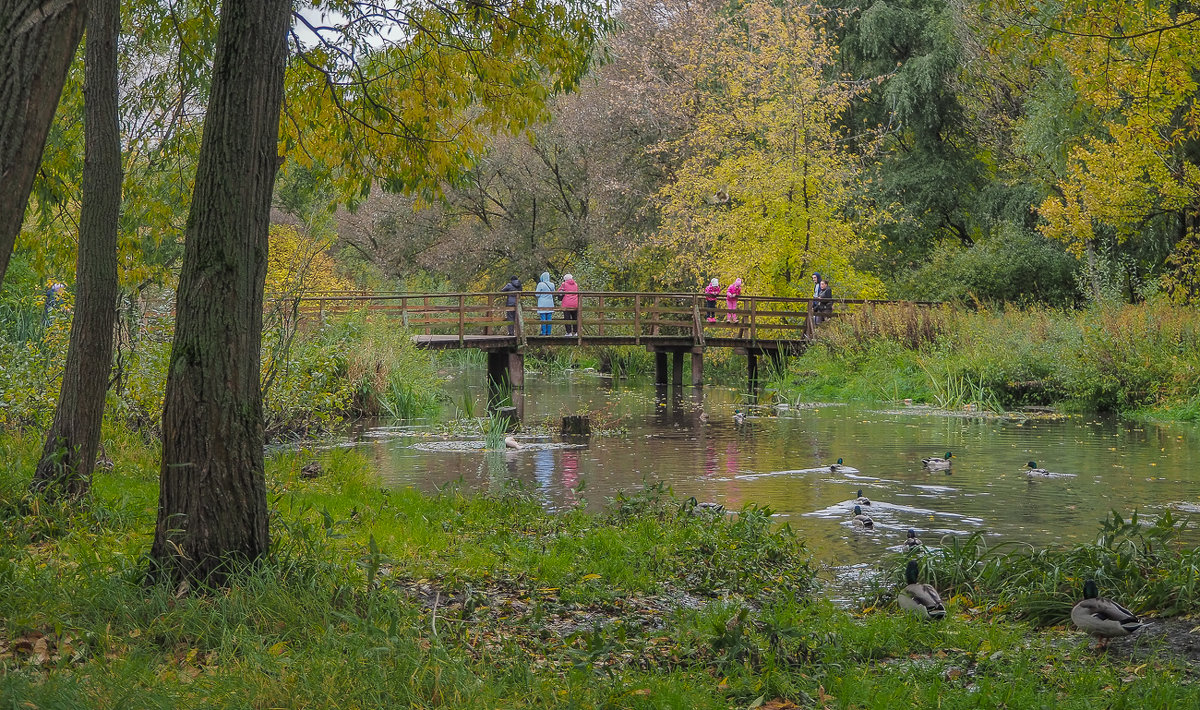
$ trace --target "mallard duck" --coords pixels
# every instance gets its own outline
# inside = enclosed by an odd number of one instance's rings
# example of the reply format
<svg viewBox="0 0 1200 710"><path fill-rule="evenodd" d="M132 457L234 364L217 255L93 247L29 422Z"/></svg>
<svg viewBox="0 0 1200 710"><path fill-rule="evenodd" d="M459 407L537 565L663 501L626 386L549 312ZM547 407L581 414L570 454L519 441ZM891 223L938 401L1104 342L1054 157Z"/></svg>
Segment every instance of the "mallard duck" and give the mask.
<svg viewBox="0 0 1200 710"><path fill-rule="evenodd" d="M856 494L857 495L856 502L860 505L870 506L871 502L869 498L865 497L861 489L859 489Z"/></svg>
<svg viewBox="0 0 1200 710"><path fill-rule="evenodd" d="M855 505L853 511L854 516L853 518L854 522L867 529L873 529L873 520L868 516L863 513L861 508L859 505Z"/></svg>
<svg viewBox="0 0 1200 710"><path fill-rule="evenodd" d="M897 600L900 607L916 614L925 620L938 620L945 617L946 612L939 594L933 586L918 582L919 567L917 560L910 560L906 567L905 574L906 586L900 591Z"/></svg>
<svg viewBox="0 0 1200 710"><path fill-rule="evenodd" d="M832 472L836 472L843 468L843 458L838 458L836 463L829 466L829 470Z"/></svg>
<svg viewBox="0 0 1200 710"><path fill-rule="evenodd" d="M947 451L944 458L940 457L928 457L922 459L923 466L930 470L945 470L950 468L953 456L951 452Z"/></svg>
<svg viewBox="0 0 1200 710"><path fill-rule="evenodd" d="M914 529L909 529L904 544L909 547L916 547L921 545L922 543L920 539L916 537L916 533Z"/></svg>
<svg viewBox="0 0 1200 710"><path fill-rule="evenodd" d="M1134 614L1118 603L1110 599L1099 597L1096 583L1089 579L1084 584L1084 598L1071 609L1071 620L1076 626L1098 639L1098 648L1106 648L1109 639L1129 635L1146 625Z"/></svg>
<svg viewBox="0 0 1200 710"><path fill-rule="evenodd" d="M1038 468L1035 461L1030 461L1026 464L1027 470L1025 473L1027 477L1047 477L1051 475L1047 469L1042 468Z"/></svg>
<svg viewBox="0 0 1200 710"><path fill-rule="evenodd" d="M686 507L691 515L713 514L720 515L724 514L725 510L724 506L711 502L698 502L694 496L690 496L685 503Z"/></svg>
<svg viewBox="0 0 1200 710"><path fill-rule="evenodd" d="M733 418L734 423L739 426L745 424L745 414L739 409L735 409L734 413Z"/></svg>
<svg viewBox="0 0 1200 710"><path fill-rule="evenodd" d="M315 478L320 476L323 471L321 464L316 461L311 461L300 468L300 476L303 478Z"/></svg>

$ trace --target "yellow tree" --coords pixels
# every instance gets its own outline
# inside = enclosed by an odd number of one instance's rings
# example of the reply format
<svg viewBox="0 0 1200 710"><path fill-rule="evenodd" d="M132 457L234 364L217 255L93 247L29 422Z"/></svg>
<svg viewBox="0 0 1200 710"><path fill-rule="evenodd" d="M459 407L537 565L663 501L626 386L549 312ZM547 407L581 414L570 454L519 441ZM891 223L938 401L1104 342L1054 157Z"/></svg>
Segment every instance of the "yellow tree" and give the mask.
<svg viewBox="0 0 1200 710"><path fill-rule="evenodd" d="M1078 98L1099 122L1069 150L1065 173L1059 179L1054 193L1039 208L1045 234L1065 242L1076 255L1090 254L1100 239L1109 238L1120 244L1144 238L1154 230L1165 232L1182 246L1200 230L1196 212L1200 204L1200 169L1197 164L1200 133L1200 109L1196 106L1197 81L1200 71L1200 16L1174 2L1120 0L1104 3L1073 1L1047 8L1021 0L1009 0L998 5L1014 12L1014 23L1042 35L1046 61L1060 62L1070 71Z"/></svg>
<svg viewBox="0 0 1200 710"><path fill-rule="evenodd" d="M820 7L802 0L751 0L734 8L715 4L696 6L695 28L675 49L678 62L673 100L690 113L690 129L666 147L682 157L676 174L660 193L664 219L658 242L677 254L674 270L695 283L710 275L746 278L754 292L801 296L811 293L810 269L833 275L840 296L882 294L879 279L856 271L853 258L867 244L870 225L850 219L847 208L859 173L859 159L844 148L846 136L838 121L852 101L867 88L836 75L836 49L818 26Z"/></svg>

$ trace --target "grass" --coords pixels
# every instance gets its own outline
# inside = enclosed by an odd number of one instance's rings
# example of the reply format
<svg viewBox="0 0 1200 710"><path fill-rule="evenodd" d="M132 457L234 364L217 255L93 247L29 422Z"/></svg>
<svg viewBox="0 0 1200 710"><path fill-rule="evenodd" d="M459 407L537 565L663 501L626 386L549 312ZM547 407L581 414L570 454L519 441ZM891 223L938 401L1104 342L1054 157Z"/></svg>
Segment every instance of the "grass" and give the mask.
<svg viewBox="0 0 1200 710"><path fill-rule="evenodd" d="M814 399L911 400L947 408L973 407L995 411L1031 406L1052 406L1081 411L1112 411L1146 417L1196 419L1200 406L1200 315L1195 310L1159 303L1062 311L1039 308L971 311L882 306L834 320L820 329L818 344L793 362L786 373L775 376L771 385L790 396Z"/></svg>
<svg viewBox="0 0 1200 710"><path fill-rule="evenodd" d="M1091 651L1081 634L1041 626L1055 617L1028 617L1000 608L1008 590L1045 563L1110 570L1129 585L1182 567L1162 524L1139 533L1140 522L1111 520L1097 549L1019 561L973 543L927 555L941 586L955 592L945 624L923 624L882 603L866 613L832 606L813 586L807 551L788 529L774 526L768 509L748 508L736 516L693 515L660 484L618 496L600 513L547 514L517 486L470 498L450 488L435 496L379 489L359 454L337 449L317 453L326 474L306 480L297 473L313 452L280 453L268 461L273 547L270 560L237 574L228 587L197 595L145 584L145 563L156 507L156 455L135 437L109 432L105 439L116 470L97 477L94 493L80 507L50 507L23 495L41 439L19 434L0 437L0 595L0 707L316 707L687 708L806 707L1190 707L1200 700L1195 669L1166 655L1135 659ZM1195 596L1177 594L1175 611L1194 611ZM1166 609L1147 580L1141 602Z"/></svg>

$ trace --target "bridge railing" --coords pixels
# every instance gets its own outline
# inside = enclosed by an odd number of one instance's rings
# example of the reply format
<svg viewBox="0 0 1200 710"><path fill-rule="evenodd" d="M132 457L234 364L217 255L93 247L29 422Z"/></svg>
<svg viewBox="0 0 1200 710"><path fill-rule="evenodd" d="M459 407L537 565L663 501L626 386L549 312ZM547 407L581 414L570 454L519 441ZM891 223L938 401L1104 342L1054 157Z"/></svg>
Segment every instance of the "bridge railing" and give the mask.
<svg viewBox="0 0 1200 710"><path fill-rule="evenodd" d="M578 291L578 308L566 310L558 293L552 308L538 308L536 291L516 292L468 293L329 294L298 299L298 309L302 317L323 319L333 314L364 310L393 317L402 326L427 340L451 347L476 340L513 338L521 344L570 337L583 341L601 337L605 342L636 344L658 340L689 341L702 347L710 340L729 344L809 339L820 322L879 305L903 302L859 299L823 299L744 295L731 304L723 294L710 303L705 294L681 293ZM543 312L551 314L549 322L540 319ZM550 325L550 335L543 335L543 325ZM907 302L918 307L936 304ZM578 335L567 335L568 326ZM513 296L517 304L506 303Z"/></svg>

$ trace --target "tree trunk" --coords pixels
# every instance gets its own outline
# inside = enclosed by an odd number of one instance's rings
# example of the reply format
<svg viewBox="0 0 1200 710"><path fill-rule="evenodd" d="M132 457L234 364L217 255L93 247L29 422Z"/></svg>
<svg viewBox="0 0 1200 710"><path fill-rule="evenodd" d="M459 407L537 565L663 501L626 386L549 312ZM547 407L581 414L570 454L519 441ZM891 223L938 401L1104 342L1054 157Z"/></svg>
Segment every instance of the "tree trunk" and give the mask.
<svg viewBox="0 0 1200 710"><path fill-rule="evenodd" d="M82 179L82 198L76 278L78 293L67 360L54 421L47 436L42 458L35 472L32 488L54 495L81 496L89 489L99 440L112 357L117 291L117 235L122 183L121 152L118 120L117 55L120 9L119 0L90 0L88 4L84 98L85 160Z"/></svg>
<svg viewBox="0 0 1200 710"><path fill-rule="evenodd" d="M39 166L49 129L62 92L67 72L82 34L85 14L83 0L4 0L0 9L0 283L6 272L17 234L20 230L35 174Z"/></svg>
<svg viewBox="0 0 1200 710"><path fill-rule="evenodd" d="M212 85L187 228L185 252L177 291L176 328L164 400L162 465L158 517L151 554L160 577L220 585L237 564L260 558L268 552L268 527L264 471L260 356L263 298L270 206L278 163L277 144L291 0L223 0L213 71Z"/></svg>

